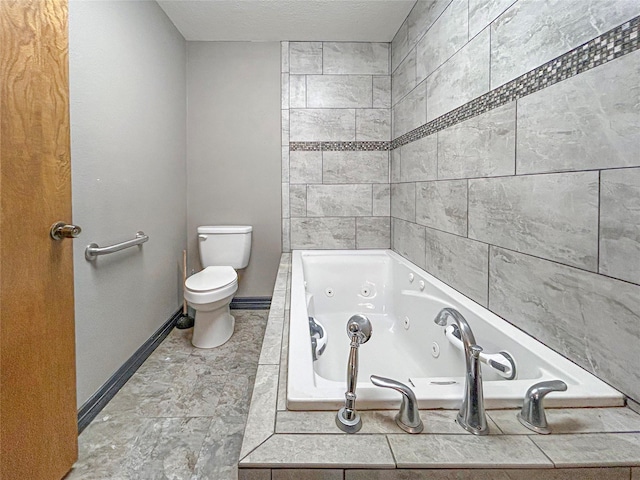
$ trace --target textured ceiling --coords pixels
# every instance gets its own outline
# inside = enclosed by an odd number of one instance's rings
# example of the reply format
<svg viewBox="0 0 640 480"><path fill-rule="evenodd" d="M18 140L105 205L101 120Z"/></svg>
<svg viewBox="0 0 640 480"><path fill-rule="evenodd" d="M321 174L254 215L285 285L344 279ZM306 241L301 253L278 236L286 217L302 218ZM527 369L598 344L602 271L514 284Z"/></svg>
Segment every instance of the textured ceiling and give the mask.
<svg viewBox="0 0 640 480"><path fill-rule="evenodd" d="M187 41L278 41L282 40L313 41L361 41L390 42L414 4L414 0L209 0L158 0L158 3Z"/></svg>

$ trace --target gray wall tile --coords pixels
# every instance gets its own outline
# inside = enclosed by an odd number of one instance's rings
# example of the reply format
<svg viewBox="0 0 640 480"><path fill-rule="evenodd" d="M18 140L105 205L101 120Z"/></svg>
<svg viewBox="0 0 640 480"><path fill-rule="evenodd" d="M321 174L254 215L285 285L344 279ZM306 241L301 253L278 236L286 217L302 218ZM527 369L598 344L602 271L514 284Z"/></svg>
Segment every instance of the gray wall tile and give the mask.
<svg viewBox="0 0 640 480"><path fill-rule="evenodd" d="M270 312L262 342L262 346L258 363L260 365L275 365L279 366L282 344L282 339L284 320L284 310L280 308L276 310L276 300L272 300L272 304L273 308ZM279 378L279 367L277 374Z"/></svg>
<svg viewBox="0 0 640 480"><path fill-rule="evenodd" d="M391 108L391 76L373 76L373 108Z"/></svg>
<svg viewBox="0 0 640 480"><path fill-rule="evenodd" d="M600 196L601 207L600 214L600 260L599 271L604 274L635 283L640 284L640 168L605 171L601 172Z"/></svg>
<svg viewBox="0 0 640 480"><path fill-rule="evenodd" d="M460 292L482 305L487 307L488 277L488 245L473 240L432 229L426 228L425 238L426 242L426 262L425 269L430 273Z"/></svg>
<svg viewBox="0 0 640 480"><path fill-rule="evenodd" d="M271 469L238 469L238 480L271 480Z"/></svg>
<svg viewBox="0 0 640 480"><path fill-rule="evenodd" d="M486 27L509 7L514 4L517 0L469 0L469 38L473 38L475 36Z"/></svg>
<svg viewBox="0 0 640 480"><path fill-rule="evenodd" d="M291 151L289 155L290 171L290 183L295 184L318 183L322 183L322 152L318 151Z"/></svg>
<svg viewBox="0 0 640 480"><path fill-rule="evenodd" d="M418 82L422 81L465 45L468 41L468 0L453 0L437 20L417 44L416 77Z"/></svg>
<svg viewBox="0 0 640 480"><path fill-rule="evenodd" d="M248 430L246 430L243 438L240 458L245 456L272 435L274 431L277 395L278 377L279 365L258 365L254 387L246 424Z"/></svg>
<svg viewBox="0 0 640 480"><path fill-rule="evenodd" d="M298 480L302 479L307 480L343 480L343 470L333 469L272 469L272 476L270 480Z"/></svg>
<svg viewBox="0 0 640 480"><path fill-rule="evenodd" d="M390 216L390 188L391 188L389 184L375 184L372 186L373 192L373 216Z"/></svg>
<svg viewBox="0 0 640 480"><path fill-rule="evenodd" d="M640 83L640 50L622 57L518 100L517 170L519 174L557 171L636 166L640 165Z"/></svg>
<svg viewBox="0 0 640 480"><path fill-rule="evenodd" d="M351 109L291 109L291 141L355 141L355 110Z"/></svg>
<svg viewBox="0 0 640 480"><path fill-rule="evenodd" d="M266 464L278 464L282 468L302 467L331 468L347 464L355 468L394 468L395 464L385 435L310 435L278 434L273 436L242 460L241 464L248 467L260 467Z"/></svg>
<svg viewBox="0 0 640 480"><path fill-rule="evenodd" d="M372 77L359 75L307 75L307 106L311 108L372 108Z"/></svg>
<svg viewBox="0 0 640 480"><path fill-rule="evenodd" d="M469 180L469 237L492 244L590 270L597 271L598 237L598 172L576 172L567 173Z"/></svg>
<svg viewBox="0 0 640 480"><path fill-rule="evenodd" d="M281 205L282 213L281 211L282 218L290 218L290 204L289 187L289 183L281 183Z"/></svg>
<svg viewBox="0 0 640 480"><path fill-rule="evenodd" d="M323 181L325 184L368 183L387 183L389 178L389 155L387 151L327 151L322 153L323 157Z"/></svg>
<svg viewBox="0 0 640 480"><path fill-rule="evenodd" d="M291 252L290 232L290 228L291 224L290 219L282 219L282 246L283 252Z"/></svg>
<svg viewBox="0 0 640 480"><path fill-rule="evenodd" d="M282 150L281 156L282 178L282 182L289 182L290 178L289 148L283 145Z"/></svg>
<svg viewBox="0 0 640 480"><path fill-rule="evenodd" d="M287 41L282 41L281 44L281 72L284 73L288 73L289 71L289 42Z"/></svg>
<svg viewBox="0 0 640 480"><path fill-rule="evenodd" d="M289 145L290 137L290 110L281 110L282 134L282 145Z"/></svg>
<svg viewBox="0 0 640 480"><path fill-rule="evenodd" d="M393 138L396 138L403 134L408 132L426 123L426 116L427 112L426 101L426 81L420 84L393 107L393 119L392 123L393 133Z"/></svg>
<svg viewBox="0 0 640 480"><path fill-rule="evenodd" d="M438 148L436 135L431 135L403 146L399 149L401 158L400 165L400 181L418 181L435 180L437 177L437 148Z"/></svg>
<svg viewBox="0 0 640 480"><path fill-rule="evenodd" d="M281 73L281 109L289 109L289 100L290 96L289 87L289 73Z"/></svg>
<svg viewBox="0 0 640 480"><path fill-rule="evenodd" d="M544 455L528 437L516 436L492 435L484 437L461 435L389 435L388 439L398 468L442 467L455 468L473 468L474 466L490 464L496 468L505 467L553 467L553 463Z"/></svg>
<svg viewBox="0 0 640 480"><path fill-rule="evenodd" d="M307 185L290 185L289 188L290 217L305 217L307 213L306 196Z"/></svg>
<svg viewBox="0 0 640 480"><path fill-rule="evenodd" d="M356 220L356 248L360 249L375 248L390 248L390 217L358 217Z"/></svg>
<svg viewBox="0 0 640 480"><path fill-rule="evenodd" d="M386 43L341 42L337 43L331 42L323 42L323 74L354 74L387 75L390 73L389 68L389 53L390 45Z"/></svg>
<svg viewBox="0 0 640 480"><path fill-rule="evenodd" d="M600 0L550 0L545 2L531 1L519 1L498 18L491 26L491 88L499 86L609 30L640 14L640 7L637 2L629 1L604 2Z"/></svg>
<svg viewBox="0 0 640 480"><path fill-rule="evenodd" d="M356 109L356 141L389 141L391 138L391 118L389 109Z"/></svg>
<svg viewBox="0 0 640 480"><path fill-rule="evenodd" d="M629 467L610 468L542 469L514 469L426 469L412 470L408 469L392 470L345 470L345 480L629 480Z"/></svg>
<svg viewBox="0 0 640 480"><path fill-rule="evenodd" d="M422 268L425 268L425 227L396 218L392 218L392 246L393 250L417 265Z"/></svg>
<svg viewBox="0 0 640 480"><path fill-rule="evenodd" d="M408 24L406 19L396 33L392 41L391 48L391 71L393 73L412 48L408 42Z"/></svg>
<svg viewBox="0 0 640 480"><path fill-rule="evenodd" d="M634 464L640 463L640 433L628 433L608 434L599 434L565 435L542 435L530 437L536 444L558 467L597 466L614 466Z"/></svg>
<svg viewBox="0 0 640 480"><path fill-rule="evenodd" d="M372 216L372 190L371 185L309 185L307 188L307 215L311 217L314 216L327 216L331 217L352 216Z"/></svg>
<svg viewBox="0 0 640 480"><path fill-rule="evenodd" d="M392 104L394 105L411 91L417 85L416 78L416 50L412 49L394 72L392 76Z"/></svg>
<svg viewBox="0 0 640 480"><path fill-rule="evenodd" d="M515 154L516 104L513 102L448 128L438 133L438 179L481 177L515 175Z"/></svg>
<svg viewBox="0 0 640 480"><path fill-rule="evenodd" d="M627 407L617 408L606 407L602 408L555 408L547 410L546 415L553 434L603 433L608 432L640 432L640 416ZM530 435L532 431L522 425L516 416L514 410L492 410L486 414L498 425L503 434L514 435Z"/></svg>
<svg viewBox="0 0 640 480"><path fill-rule="evenodd" d="M390 177L391 182L394 183L401 181L401 149L395 149L390 152L390 166L391 170Z"/></svg>
<svg viewBox="0 0 640 480"><path fill-rule="evenodd" d="M631 480L640 480L640 467L633 467L632 470L632 475Z"/></svg>
<svg viewBox="0 0 640 480"><path fill-rule="evenodd" d="M291 249L351 249L355 248L355 220L352 216L347 218L291 218Z"/></svg>
<svg viewBox="0 0 640 480"><path fill-rule="evenodd" d="M397 218L403 219L408 221L415 222L415 209L416 203L415 199L416 187L415 183L400 183L391 185L391 216Z"/></svg>
<svg viewBox="0 0 640 480"><path fill-rule="evenodd" d="M447 6L450 4L451 0L418 0L407 18L407 27L408 25L407 40L411 49L423 36L427 31L441 15Z"/></svg>
<svg viewBox="0 0 640 480"><path fill-rule="evenodd" d="M430 121L456 108L485 93L489 90L489 31L485 30L469 42L450 59L427 78L427 120Z"/></svg>
<svg viewBox="0 0 640 480"><path fill-rule="evenodd" d="M290 75L289 78L289 104L290 108L306 108L306 75Z"/></svg>
<svg viewBox="0 0 640 480"><path fill-rule="evenodd" d="M322 42L289 42L290 74L322 74Z"/></svg>
<svg viewBox="0 0 640 480"><path fill-rule="evenodd" d="M449 181L440 181L416 183L416 222L429 227L463 236L467 236L467 180L453 180Z"/></svg>
<svg viewBox="0 0 640 480"><path fill-rule="evenodd" d="M640 376L635 359L640 358L640 286L491 246L490 268L489 308L529 334L609 383L634 399L640 398Z"/></svg>

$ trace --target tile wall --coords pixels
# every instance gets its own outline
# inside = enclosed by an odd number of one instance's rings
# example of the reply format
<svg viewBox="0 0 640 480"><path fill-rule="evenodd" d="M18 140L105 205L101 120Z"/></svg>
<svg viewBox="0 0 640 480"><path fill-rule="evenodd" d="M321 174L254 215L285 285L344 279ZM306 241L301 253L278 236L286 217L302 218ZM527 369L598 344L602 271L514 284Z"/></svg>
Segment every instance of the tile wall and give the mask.
<svg viewBox="0 0 640 480"><path fill-rule="evenodd" d="M282 42L282 186L283 250L318 248L325 249L390 248L390 225L389 142L391 138L391 102L390 43Z"/></svg>
<svg viewBox="0 0 640 480"><path fill-rule="evenodd" d="M391 228L393 249L455 288L532 335L638 401L640 397L640 101L639 3L634 0L419 0L392 42Z"/></svg>

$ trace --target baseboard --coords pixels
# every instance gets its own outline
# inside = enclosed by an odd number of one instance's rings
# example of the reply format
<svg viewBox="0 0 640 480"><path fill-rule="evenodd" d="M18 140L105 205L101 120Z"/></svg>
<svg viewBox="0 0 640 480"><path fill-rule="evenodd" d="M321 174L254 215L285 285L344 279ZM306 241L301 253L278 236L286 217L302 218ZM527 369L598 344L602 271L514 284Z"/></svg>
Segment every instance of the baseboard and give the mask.
<svg viewBox="0 0 640 480"><path fill-rule="evenodd" d="M174 327L182 312L181 307L113 374L110 379L82 405L78 412L78 434L81 433L123 386L149 356L166 337Z"/></svg>
<svg viewBox="0 0 640 480"><path fill-rule="evenodd" d="M231 301L230 308L233 309L256 310L266 310L270 308L271 302L271 297L236 297Z"/></svg>

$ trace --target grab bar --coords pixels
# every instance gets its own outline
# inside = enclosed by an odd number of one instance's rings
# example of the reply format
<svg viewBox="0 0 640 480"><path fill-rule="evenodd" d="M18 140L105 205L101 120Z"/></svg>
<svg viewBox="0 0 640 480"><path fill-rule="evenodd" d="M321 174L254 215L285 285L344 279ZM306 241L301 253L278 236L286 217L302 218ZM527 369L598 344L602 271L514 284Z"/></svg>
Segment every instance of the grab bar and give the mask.
<svg viewBox="0 0 640 480"><path fill-rule="evenodd" d="M134 246L139 245L148 241L149 237L141 231L136 232L136 238L131 240L106 247L99 247L97 243L92 243L87 246L85 252L85 258L90 261L94 260L97 256L109 254Z"/></svg>
<svg viewBox="0 0 640 480"><path fill-rule="evenodd" d="M493 354L489 354L482 351L479 355L480 361L493 369L501 376L507 380L511 380L515 379L517 371L515 361L509 353L504 351ZM456 325L448 325L445 330L445 335L452 345L458 349L463 351L464 349L459 330Z"/></svg>

